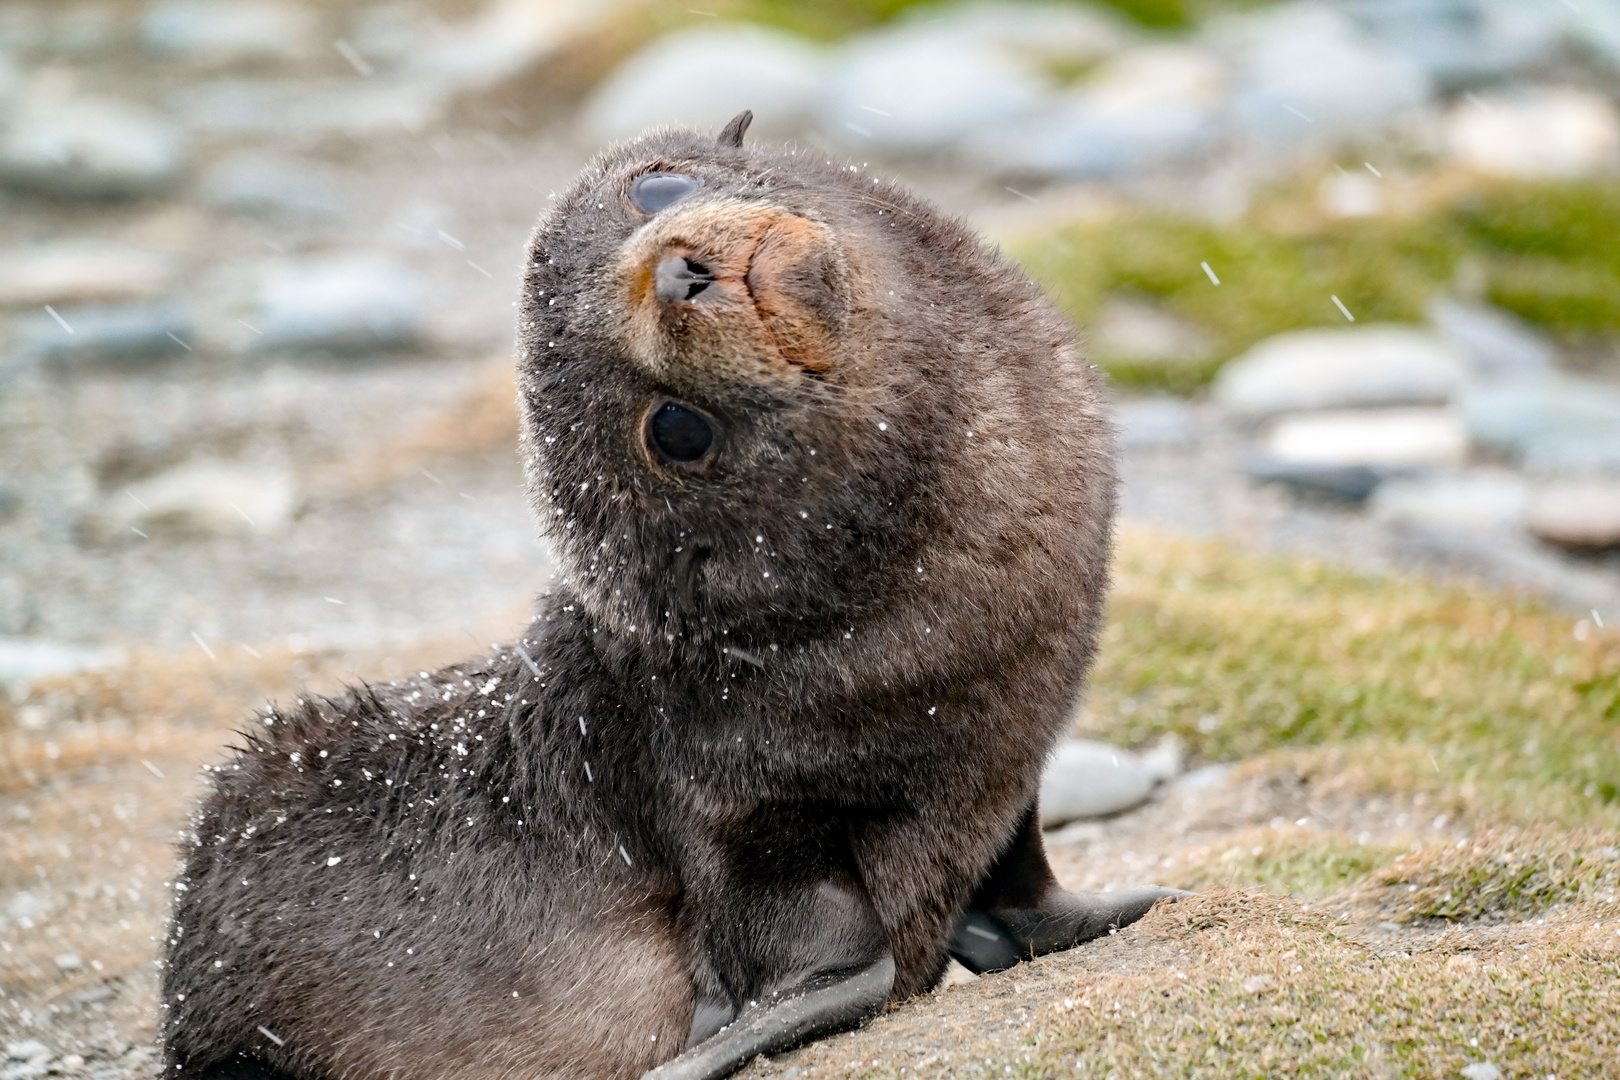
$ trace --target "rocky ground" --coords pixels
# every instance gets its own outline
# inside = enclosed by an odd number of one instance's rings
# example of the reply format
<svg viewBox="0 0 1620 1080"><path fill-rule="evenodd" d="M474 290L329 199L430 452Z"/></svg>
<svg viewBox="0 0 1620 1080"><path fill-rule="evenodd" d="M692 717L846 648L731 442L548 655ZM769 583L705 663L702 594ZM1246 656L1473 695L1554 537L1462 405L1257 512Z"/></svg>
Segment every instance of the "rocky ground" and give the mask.
<svg viewBox="0 0 1620 1080"><path fill-rule="evenodd" d="M540 20L523 5L218 4L218 22L186 3L6 4L0 15L0 318L0 683L0 1045L0 1080L48 1075L140 1076L152 1069L154 953L177 835L201 764L214 758L236 718L263 698L445 662L513 632L549 569L521 494L507 344L516 270L533 219L602 140L649 121L633 80L659 82L658 53L589 88L652 33L618 8L562 5ZM1471 837L1484 821L1421 789L1325 786L1289 763L1197 761L1141 809L1052 831L1053 860L1068 885L1096 889L1152 878L1203 889L1257 884L1251 865L1278 844L1367 851L1355 885L1215 898L1065 957L942 989L856 1034L754 1068L754 1075L963 1074L1066 1074L1080 1009L1128 1042L1134 1017L1108 987L1158 997L1192 981L1286 1009L1296 952L1332 966L1338 941L1427 986L1459 956L1556 954L1545 969L1564 979L1578 953L1612 967L1613 945L1480 928L1459 945L1391 900L1405 882L1365 894L1367 870ZM1620 568L1601 543L1548 543L1525 524L1545 484L1530 445L1485 445L1463 399L1480 386L1476 352L1436 322L1422 340L1442 385L1380 398L1352 379L1330 400L1255 410L1238 386L1184 400L1119 391L1127 521L1258 549L1525 591L1565 610L1578 638L1620 619ZM841 97L813 116L806 102L830 69L894 88L882 62L913 49L745 42L763 128L836 143L862 167L907 181L1008 243L1131 200L1217 217L1238 214L1276 171L1323 169L1321 158L1254 148L1236 126L1194 139L1176 117L1211 124L1222 93L1254 131L1274 129L1288 65L1236 59L1215 26L1170 49L1106 15L1062 22L1075 70L1118 61L1076 104L1022 98L1024 143L1047 154L1006 176L993 165L1009 151L962 131L915 140L930 118ZM1485 90L1572 118L1575 171L1611 169L1613 109L1574 75L1575 97L1528 93L1569 48L1601 72L1607 8L1593 2L1582 23L1545 22L1537 48L1496 53ZM1432 55L1377 105L1379 124L1415 109L1448 152L1490 166L1491 138L1472 133L1464 90ZM1326 407L1420 409L1417 459L1356 459L1388 432L1355 430L1350 457L1323 457L1321 429L1284 439L1278 425ZM1548 350L1543 364L1609 435L1620 429L1611 364L1577 364L1539 332L1485 313L1487 345ZM1190 349L1189 328L1124 298L1088 333L1106 352ZM1490 1057L1492 1033L1432 1028L1422 1068L1439 1076L1510 1053L1531 1074L1517 1034ZM1413 67L1309 19L1277 32L1311 38L1360 74ZM1064 157L1071 120L1129 167ZM1319 83L1312 125L1364 123ZM1556 928L1604 918L1579 904L1538 914ZM1125 1055L1098 1072L1148 1076L1151 1065ZM1371 197L1355 183L1325 196L1341 208ZM719 73L705 109L734 112ZM1544 429L1562 423L1558 404L1531 418ZM736 43L710 70L736 75ZM1169 97L1131 95L1157 79ZM1111 108L1137 119L1098 127ZM764 88L757 58L777 57Z"/></svg>

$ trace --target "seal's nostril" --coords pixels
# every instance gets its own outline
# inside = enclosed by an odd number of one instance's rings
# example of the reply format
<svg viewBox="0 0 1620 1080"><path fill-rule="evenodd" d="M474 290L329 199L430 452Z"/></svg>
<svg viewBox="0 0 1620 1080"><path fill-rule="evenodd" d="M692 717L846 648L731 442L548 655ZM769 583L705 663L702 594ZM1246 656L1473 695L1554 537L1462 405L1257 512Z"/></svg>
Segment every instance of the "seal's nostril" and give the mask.
<svg viewBox="0 0 1620 1080"><path fill-rule="evenodd" d="M671 255L660 261L654 269L655 294L659 300L668 302L693 299L715 280L705 267L681 256Z"/></svg>

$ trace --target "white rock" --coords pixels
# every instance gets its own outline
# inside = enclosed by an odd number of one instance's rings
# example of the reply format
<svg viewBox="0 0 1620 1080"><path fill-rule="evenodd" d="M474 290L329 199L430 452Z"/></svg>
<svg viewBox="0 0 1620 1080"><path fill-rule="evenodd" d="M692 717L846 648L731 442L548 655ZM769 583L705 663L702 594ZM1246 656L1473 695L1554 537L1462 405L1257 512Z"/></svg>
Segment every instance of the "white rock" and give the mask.
<svg viewBox="0 0 1620 1080"><path fill-rule="evenodd" d="M295 481L287 470L268 466L200 459L192 461L136 483L108 497L88 524L91 534L103 539L126 538L135 528L151 537L278 533L290 524L298 503Z"/></svg>
<svg viewBox="0 0 1620 1080"><path fill-rule="evenodd" d="M1462 1080L1500 1080L1502 1073L1500 1069L1496 1064L1489 1062L1477 1062L1464 1067L1460 1073Z"/></svg>
<svg viewBox="0 0 1620 1080"><path fill-rule="evenodd" d="M1163 44L1134 48L1101 64L1086 81L1032 120L1007 127L991 127L976 133L969 145L971 154L1003 172L1032 172L1081 178L1125 175L1184 160L1208 148L1219 132L1218 120L1228 89L1229 72L1212 53L1189 45Z"/></svg>
<svg viewBox="0 0 1620 1080"><path fill-rule="evenodd" d="M0 306L36 307L46 304L67 304L95 301L150 299L165 290L173 275L172 260L158 253L114 244L62 241L0 251Z"/></svg>
<svg viewBox="0 0 1620 1080"><path fill-rule="evenodd" d="M1427 306L1427 314L1431 323L1467 362L1477 375L1487 378L1521 378L1551 374L1557 352L1550 340L1528 322L1511 313L1487 304L1439 296Z"/></svg>
<svg viewBox="0 0 1620 1080"><path fill-rule="evenodd" d="M1118 427L1118 445L1125 450L1149 449L1190 445L1196 440L1191 411L1183 399L1168 397L1157 397L1119 403L1114 410Z"/></svg>
<svg viewBox="0 0 1620 1080"><path fill-rule="evenodd" d="M1147 115L1132 95L1145 84L1137 75L1166 78L1165 64L1148 73L1140 63L1115 70L1106 61L1136 40L1126 21L1102 6L1053 3L985 3L914 6L898 24L848 42L822 99L822 126L833 137L857 149L877 145L905 152L934 150L962 144L968 156L999 171L1087 174L1088 163L1105 154L1087 154L1085 139L1119 132L1118 114L1134 110L1144 131L1123 150L1109 148L1115 158L1135 153L1162 156L1159 143L1182 141L1178 117ZM1062 101L1046 71L1057 66L1089 64L1105 60L1098 74L1096 116L1089 101Z"/></svg>
<svg viewBox="0 0 1620 1080"><path fill-rule="evenodd" d="M1105 6L1068 3L1034 2L1005 2L993 1L912 7L906 14L904 25L927 27L930 32L947 32L975 39L1020 58L1039 63L1060 60L1069 63L1091 63L1113 55L1133 44L1136 38L1127 21Z"/></svg>
<svg viewBox="0 0 1620 1080"><path fill-rule="evenodd" d="M1446 142L1455 159L1488 174L1519 179L1570 179L1608 173L1620 165L1620 115L1606 96L1570 87L1552 87L1508 95L1489 95L1457 103L1447 117Z"/></svg>
<svg viewBox="0 0 1620 1080"><path fill-rule="evenodd" d="M386 2L366 7L355 13L346 38L363 58L380 65L394 66L432 48L435 41L434 31L444 32L441 22L424 19L421 10L410 0L391 0Z"/></svg>
<svg viewBox="0 0 1620 1080"><path fill-rule="evenodd" d="M1567 374L1518 379L1505 379L1469 386L1458 398L1459 411L1473 439L1493 449L1522 458L1542 457L1546 464L1573 471L1605 469L1611 447L1620 433L1620 394L1605 384Z"/></svg>
<svg viewBox="0 0 1620 1080"><path fill-rule="evenodd" d="M459 94L487 89L514 77L558 55L576 41L612 20L627 4L627 0L487 0L470 19L435 28L433 45L415 56L404 72L407 77L433 85L446 102Z"/></svg>
<svg viewBox="0 0 1620 1080"><path fill-rule="evenodd" d="M121 662L122 656L118 651L99 647L76 645L34 638L0 637L0 684L23 684L41 678L108 666ZM31 905L35 903L30 894L22 893L12 903L6 913L14 920L39 914Z"/></svg>
<svg viewBox="0 0 1620 1080"><path fill-rule="evenodd" d="M602 141L632 137L660 125L683 125L713 132L744 109L753 109L760 131L789 130L805 121L820 91L826 60L821 50L791 35L756 26L722 25L699 27L666 36L624 62L594 90L581 111L581 124L590 140Z"/></svg>
<svg viewBox="0 0 1620 1080"><path fill-rule="evenodd" d="M1427 74L1408 58L1366 36L1343 11L1323 4L1299 3L1282 5L1252 17L1243 31L1243 64L1232 106L1232 117L1244 133L1263 143L1289 147L1375 131L1398 113L1427 103L1434 92Z"/></svg>
<svg viewBox="0 0 1620 1080"><path fill-rule="evenodd" d="M35 316L21 339L26 352L58 364L128 364L181 355L194 350L195 335L191 318L185 309L170 303L134 303L130 304L62 307L53 316L45 312Z"/></svg>
<svg viewBox="0 0 1620 1080"><path fill-rule="evenodd" d="M280 212L320 216L337 216L344 210L342 177L335 169L319 162L294 159L256 151L244 151L224 158L208 169L199 183L199 193L203 201L219 208L253 213Z"/></svg>
<svg viewBox="0 0 1620 1080"><path fill-rule="evenodd" d="M7 903L5 910L6 917L15 921L36 919L50 910L51 906L48 900L39 894L25 890L15 893ZM19 1043L8 1043L6 1047L8 1056L13 1056L20 1060L27 1060L35 1051L18 1051Z"/></svg>
<svg viewBox="0 0 1620 1080"><path fill-rule="evenodd" d="M1091 344L1098 355L1112 359L1169 364L1195 361L1208 354L1210 346L1207 336L1193 326L1145 300L1115 293L1107 299L1091 327Z"/></svg>
<svg viewBox="0 0 1620 1080"><path fill-rule="evenodd" d="M1436 404L1448 401L1463 386L1467 368L1453 350L1433 333L1397 325L1369 325L1355 328L1292 331L1264 340L1224 366L1214 384L1215 399L1236 418L1255 420L1285 412L1362 406Z"/></svg>
<svg viewBox="0 0 1620 1080"><path fill-rule="evenodd" d="M1363 464L1343 465L1282 460L1259 452L1246 455L1242 463L1244 476L1257 483L1283 485L1298 495L1315 500L1324 500L1354 504L1364 501L1389 476L1402 470Z"/></svg>
<svg viewBox="0 0 1620 1080"><path fill-rule="evenodd" d="M314 9L277 0L161 0L149 9L140 26L143 45L158 55L208 66L222 66L244 61L298 59L314 52L319 20Z"/></svg>
<svg viewBox="0 0 1620 1080"><path fill-rule="evenodd" d="M111 5L98 3L50 5L55 8L51 38L52 48L55 52L88 56L101 52L114 44L119 36L119 12Z"/></svg>
<svg viewBox="0 0 1620 1080"><path fill-rule="evenodd" d="M172 106L190 128L214 134L311 134L330 132L358 135L419 131L442 118L457 97L486 90L554 58L617 14L626 0L488 0L467 20L427 25L419 13L409 17L419 34L393 35L395 46L368 57L366 48L344 39L364 71L332 79L225 79L179 87L171 96ZM378 40L374 32L361 43L368 46Z"/></svg>
<svg viewBox="0 0 1620 1080"><path fill-rule="evenodd" d="M1393 478L1377 486L1368 506L1374 519L1398 529L1429 532L1506 533L1521 527L1530 501L1530 485L1522 476L1502 470L1478 470L1465 473Z"/></svg>
<svg viewBox="0 0 1620 1080"><path fill-rule="evenodd" d="M5 50L5 45L0 43L0 106L9 108L22 86L23 82L11 57ZM0 36L0 42L3 42L3 36Z"/></svg>
<svg viewBox="0 0 1620 1080"><path fill-rule="evenodd" d="M1392 408L1317 412L1278 419L1265 440L1266 453L1275 461L1318 466L1364 466L1397 468L1461 465L1467 454L1469 438L1461 422L1449 409Z"/></svg>
<svg viewBox="0 0 1620 1080"><path fill-rule="evenodd" d="M1444 86L1459 87L1496 79L1548 57L1568 30L1591 23L1608 0L1570 0L1569 4L1527 0L1358 0L1346 6L1359 24L1379 41L1410 58Z"/></svg>
<svg viewBox="0 0 1620 1080"><path fill-rule="evenodd" d="M1318 203L1334 217L1349 218L1373 216L1381 212L1385 206L1384 190L1380 181L1368 173L1349 172L1341 169L1327 175L1318 188Z"/></svg>
<svg viewBox="0 0 1620 1080"><path fill-rule="evenodd" d="M1605 60L1611 69L1620 69L1620 0L1594 0L1581 5L1569 35L1580 45Z"/></svg>
<svg viewBox="0 0 1620 1080"><path fill-rule="evenodd" d="M15 187L42 191L49 194L85 197L125 197L151 194L164 188L178 176L186 160L181 132L159 115L134 104L116 99L35 100L22 104L9 118L0 139L0 180Z"/></svg>
<svg viewBox="0 0 1620 1080"><path fill-rule="evenodd" d="M1042 828L1051 828L1080 818L1099 817L1129 809L1146 801L1158 785L1174 777L1180 770L1180 748L1170 739L1146 754L1138 754L1099 741L1067 739L1058 743L1043 775L1039 797Z"/></svg>
<svg viewBox="0 0 1620 1080"><path fill-rule="evenodd" d="M425 81L380 76L370 79L281 79L221 78L183 85L170 94L171 109L190 130L213 136L284 135L305 136L329 133L363 136L419 131L440 117L449 101L447 90Z"/></svg>
<svg viewBox="0 0 1620 1080"><path fill-rule="evenodd" d="M59 954L53 958L53 962L59 970L65 973L71 973L83 970L86 965L83 959L78 954L72 952Z"/></svg>
<svg viewBox="0 0 1620 1080"><path fill-rule="evenodd" d="M350 353L406 348L418 343L425 324L425 288L416 275L385 257L365 252L275 265L268 270L260 291L256 328L263 333L254 342L255 351L312 351Z"/></svg>
<svg viewBox="0 0 1620 1080"><path fill-rule="evenodd" d="M1031 116L1047 100L1049 85L1008 51L950 24L917 21L862 36L850 42L840 54L817 104L821 127L831 137L854 147L877 147L905 154L949 148L970 134Z"/></svg>
<svg viewBox="0 0 1620 1080"><path fill-rule="evenodd" d="M7 1057L13 1060L35 1063L49 1062L56 1054L42 1041L35 1039L26 1039L6 1044Z"/></svg>
<svg viewBox="0 0 1620 1080"><path fill-rule="evenodd" d="M1526 523L1531 532L1541 540L1559 546L1580 549L1603 549L1620 548L1620 479L1587 479L1548 484L1535 490L1526 518Z"/></svg>

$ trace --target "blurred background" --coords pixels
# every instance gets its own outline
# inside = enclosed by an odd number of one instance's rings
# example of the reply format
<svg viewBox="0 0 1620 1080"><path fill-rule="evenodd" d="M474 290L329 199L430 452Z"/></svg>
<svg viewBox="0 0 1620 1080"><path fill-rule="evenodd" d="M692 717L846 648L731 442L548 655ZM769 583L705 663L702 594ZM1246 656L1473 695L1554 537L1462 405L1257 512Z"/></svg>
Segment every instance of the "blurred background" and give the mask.
<svg viewBox="0 0 1620 1080"><path fill-rule="evenodd" d="M664 122L714 128L745 106L756 111L755 137L813 143L865 170L912 184L1004 245L1073 314L1120 399L1129 520L1376 567L1415 566L1530 589L1598 624L1620 599L1620 3L1615 0L1130 0L1050 3L738 0L699 7L625 0L8 0L0 19L0 675L14 679L109 658L108 646L367 641L521 608L545 572L512 459L507 346L521 245L547 200L599 147Z"/></svg>
<svg viewBox="0 0 1620 1080"><path fill-rule="evenodd" d="M0 0L0 1046L0 1080L60 1074L117 1080L153 1071L154 967L174 838L207 763L257 703L445 664L521 628L550 567L521 492L510 346L517 275L532 224L595 151L659 123L717 126L751 107L754 138L818 146L858 171L910 184L1005 248L1072 314L1110 383L1121 426L1125 529L1101 660L1074 731L1112 744L1069 743L1048 775L1049 848L1065 883L1092 889L1152 878L1192 888L1248 885L1321 903L1450 1002L1455 972L1427 948L1446 919L1607 918L1620 888L1620 741L1620 134L1620 0L1054 0L1042 3L853 0ZM1547 1040L1534 1008L1477 991L1468 1010L1420 1018L1413 1045L1443 1057L1396 1071L1451 1076L1512 1016L1525 1019L1519 1055L1563 1076L1601 1072L1602 1039ZM1269 1072L1298 1048L1277 1043L1229 1075ZM1559 978L1604 979L1577 951ZM1541 828L1464 846L1493 824ZM965 1039L974 1069L990 1035ZM1381 1000L1358 990L1344 1014Z"/></svg>
<svg viewBox="0 0 1620 1080"><path fill-rule="evenodd" d="M1620 3L1615 0L1130 0L1054 3L740 0L703 6L577 0L8 0L0 19L0 676L15 680L109 658L108 646L371 640L520 608L545 573L512 460L507 347L521 245L548 198L601 146L663 122L715 127L745 106L756 111L755 137L817 144L862 169L914 185L1006 247L1073 314L1120 399L1129 520L1378 567L1412 566L1530 589L1599 624L1620 597Z"/></svg>

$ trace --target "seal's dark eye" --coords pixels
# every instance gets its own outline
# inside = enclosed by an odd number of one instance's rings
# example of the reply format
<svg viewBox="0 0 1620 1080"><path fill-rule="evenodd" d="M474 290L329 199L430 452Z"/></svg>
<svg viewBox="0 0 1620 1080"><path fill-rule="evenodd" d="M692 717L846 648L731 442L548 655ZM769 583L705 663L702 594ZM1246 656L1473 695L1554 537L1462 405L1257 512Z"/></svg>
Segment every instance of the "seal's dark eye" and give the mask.
<svg viewBox="0 0 1620 1080"><path fill-rule="evenodd" d="M649 214L656 213L691 194L701 186L701 180L687 175L668 173L650 173L637 178L630 190L631 201L640 209Z"/></svg>
<svg viewBox="0 0 1620 1080"><path fill-rule="evenodd" d="M697 412L674 402L667 402L652 414L648 422L647 437L652 447L664 458L675 463L690 464L704 457L715 443L714 429L706 418Z"/></svg>

